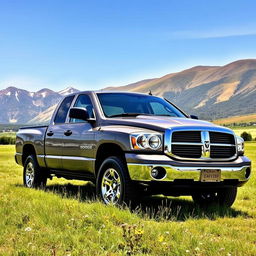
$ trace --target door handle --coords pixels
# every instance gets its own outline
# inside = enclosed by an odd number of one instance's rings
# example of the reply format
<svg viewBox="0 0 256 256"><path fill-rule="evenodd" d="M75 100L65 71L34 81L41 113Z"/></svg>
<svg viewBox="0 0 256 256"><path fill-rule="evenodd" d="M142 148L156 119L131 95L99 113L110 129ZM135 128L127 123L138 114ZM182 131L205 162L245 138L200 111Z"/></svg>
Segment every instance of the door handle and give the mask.
<svg viewBox="0 0 256 256"><path fill-rule="evenodd" d="M46 135L51 136L55 134L51 131L50 131L46 133L48 134Z"/></svg>
<svg viewBox="0 0 256 256"><path fill-rule="evenodd" d="M73 133L72 132L71 130L68 130L64 132L64 135L69 136Z"/></svg>

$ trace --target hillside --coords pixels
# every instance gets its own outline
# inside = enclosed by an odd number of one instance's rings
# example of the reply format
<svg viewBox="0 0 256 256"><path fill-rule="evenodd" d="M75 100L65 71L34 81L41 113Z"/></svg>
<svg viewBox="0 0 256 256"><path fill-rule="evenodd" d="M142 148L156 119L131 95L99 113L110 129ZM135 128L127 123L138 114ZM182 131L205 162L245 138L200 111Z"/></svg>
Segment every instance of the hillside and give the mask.
<svg viewBox="0 0 256 256"><path fill-rule="evenodd" d="M137 83L137 86L131 85L113 88L107 88L110 90L124 90L147 93L151 90L153 94L165 97L189 113L197 114L202 118L211 120L230 116L254 113L256 109L256 59L249 59L247 60L240 60L224 66L198 66L176 73L169 74L154 80Z"/></svg>
<svg viewBox="0 0 256 256"><path fill-rule="evenodd" d="M0 115L0 123L14 123L24 124L28 122L32 119L36 117L41 113L45 111L49 111L48 109L57 104L65 95L78 91L79 90L69 87L59 92L55 92L49 89L45 88L40 90L36 92L32 92L14 87L9 87L3 90L0 90L0 106L1 110ZM44 122L44 119L40 119L40 122ZM49 116L45 117L48 121Z"/></svg>
<svg viewBox="0 0 256 256"><path fill-rule="evenodd" d="M250 114L256 112L256 59L248 59L233 62L224 66L198 66L179 72L171 73L159 78L149 79L144 80L124 86L118 87L107 87L106 90L113 91L127 91L147 93L150 91L155 95L164 97L168 99L188 113L197 115L202 119L212 120L224 118L232 116L241 116ZM44 123L48 122L56 104L65 96L79 90L70 87L58 92L45 88L37 92L29 92L25 90L13 87L9 87L0 91L0 105L1 109L0 118L0 123Z"/></svg>

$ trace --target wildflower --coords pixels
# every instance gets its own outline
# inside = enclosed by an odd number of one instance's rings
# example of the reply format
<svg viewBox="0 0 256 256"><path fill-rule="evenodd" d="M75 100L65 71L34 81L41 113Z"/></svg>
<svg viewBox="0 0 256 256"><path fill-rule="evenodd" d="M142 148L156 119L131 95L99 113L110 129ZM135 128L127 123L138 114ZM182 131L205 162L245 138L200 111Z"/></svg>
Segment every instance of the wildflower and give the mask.
<svg viewBox="0 0 256 256"><path fill-rule="evenodd" d="M29 227L25 228L26 233L27 232L29 232L33 229L30 227Z"/></svg>
<svg viewBox="0 0 256 256"><path fill-rule="evenodd" d="M136 229L134 233L136 234L134 235L141 235L145 232L141 229Z"/></svg>
<svg viewBox="0 0 256 256"><path fill-rule="evenodd" d="M158 240L160 243L163 242L164 238L163 236L159 236Z"/></svg>
<svg viewBox="0 0 256 256"><path fill-rule="evenodd" d="M187 253L188 253L191 251L189 250L184 251Z"/></svg>
<svg viewBox="0 0 256 256"><path fill-rule="evenodd" d="M196 251L200 251L200 248L198 247L195 248Z"/></svg>

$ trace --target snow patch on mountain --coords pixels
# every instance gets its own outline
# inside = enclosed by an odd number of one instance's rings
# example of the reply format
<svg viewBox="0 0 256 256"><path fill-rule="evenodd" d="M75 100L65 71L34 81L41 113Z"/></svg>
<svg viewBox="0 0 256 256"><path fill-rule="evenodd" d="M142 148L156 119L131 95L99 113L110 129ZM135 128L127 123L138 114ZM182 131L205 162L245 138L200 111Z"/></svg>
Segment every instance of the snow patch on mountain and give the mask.
<svg viewBox="0 0 256 256"><path fill-rule="evenodd" d="M73 93L78 92L78 90L72 87L68 87L58 92L60 95L65 96Z"/></svg>
<svg viewBox="0 0 256 256"><path fill-rule="evenodd" d="M15 97L18 102L19 102L18 94L17 90L15 93Z"/></svg>

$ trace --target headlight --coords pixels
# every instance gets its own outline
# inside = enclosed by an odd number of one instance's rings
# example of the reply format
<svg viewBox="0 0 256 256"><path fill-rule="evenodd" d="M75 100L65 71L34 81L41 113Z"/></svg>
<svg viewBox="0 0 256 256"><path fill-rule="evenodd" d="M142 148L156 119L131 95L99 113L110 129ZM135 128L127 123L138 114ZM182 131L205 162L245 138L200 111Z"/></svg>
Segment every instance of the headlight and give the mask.
<svg viewBox="0 0 256 256"><path fill-rule="evenodd" d="M243 155L244 153L244 142L243 138L239 137L241 136L236 136L237 143L237 147L238 155Z"/></svg>
<svg viewBox="0 0 256 256"><path fill-rule="evenodd" d="M150 148L154 149L158 149L161 145L161 138L160 140L159 136L155 135L153 135L149 137L148 142Z"/></svg>
<svg viewBox="0 0 256 256"><path fill-rule="evenodd" d="M130 137L131 145L132 149L139 150L149 149L150 150L158 150L162 145L162 135L160 134L131 134Z"/></svg>

